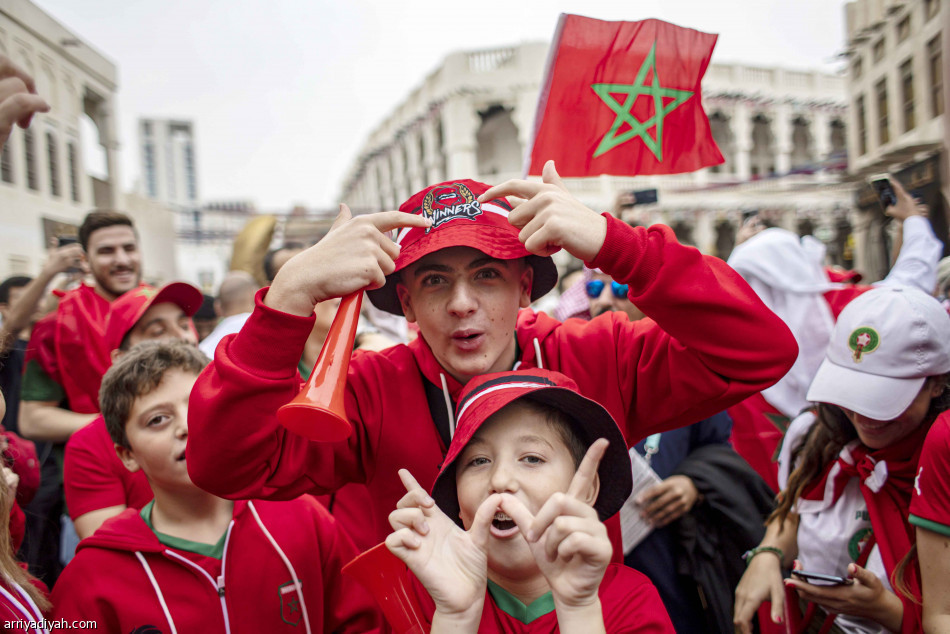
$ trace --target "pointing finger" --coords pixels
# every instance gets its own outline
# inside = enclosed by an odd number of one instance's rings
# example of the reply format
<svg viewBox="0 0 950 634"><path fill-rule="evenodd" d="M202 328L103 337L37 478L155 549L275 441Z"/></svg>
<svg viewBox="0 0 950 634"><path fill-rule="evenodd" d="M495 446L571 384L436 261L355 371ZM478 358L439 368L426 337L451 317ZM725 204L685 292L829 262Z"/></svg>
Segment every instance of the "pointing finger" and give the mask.
<svg viewBox="0 0 950 634"><path fill-rule="evenodd" d="M513 179L501 184L493 187L478 197L478 202L483 203L498 198L509 196L515 196L526 200L531 198L545 190L549 186L545 183L541 182L534 182L517 179Z"/></svg>
<svg viewBox="0 0 950 634"><path fill-rule="evenodd" d="M431 224L431 220L425 216L397 211L387 211L368 215L367 217L378 230L385 233L395 229L406 227L429 227Z"/></svg>
<svg viewBox="0 0 950 634"><path fill-rule="evenodd" d="M567 492L568 495L576 499L582 499L593 484L597 475L598 468L609 444L608 440L604 438L600 438L593 443L588 449L572 480Z"/></svg>
<svg viewBox="0 0 950 634"><path fill-rule="evenodd" d="M411 492L415 490L419 490L424 492L424 490L410 472L406 469L399 469L398 474L407 492Z"/></svg>

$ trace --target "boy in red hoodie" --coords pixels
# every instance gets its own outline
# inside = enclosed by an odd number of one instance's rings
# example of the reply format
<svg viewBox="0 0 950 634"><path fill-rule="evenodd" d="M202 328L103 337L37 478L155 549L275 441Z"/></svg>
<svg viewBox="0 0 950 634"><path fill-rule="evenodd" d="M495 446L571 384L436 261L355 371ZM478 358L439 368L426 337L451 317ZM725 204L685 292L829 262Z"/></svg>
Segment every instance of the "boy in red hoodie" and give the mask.
<svg viewBox="0 0 950 634"><path fill-rule="evenodd" d="M195 380L208 361L194 346L182 341L141 343L106 372L99 397L103 414L120 459L130 471L143 470L154 493L154 501L139 510L130 508L106 522L93 536L81 542L75 557L55 585L53 618L94 620L107 631L135 632L145 625L163 632L366 632L378 627L379 619L368 595L339 572L357 551L329 514L310 495L286 502L224 500L202 491L189 480L186 464L188 398Z"/></svg>
<svg viewBox="0 0 950 634"><path fill-rule="evenodd" d="M614 632L671 633L675 631L657 592L643 574L610 561L612 548L603 521L617 512L632 489L631 467L624 437L605 408L579 394L575 383L560 373L542 370L526 370L483 375L470 382L460 396L456 432L429 497L407 470L399 471L407 492L389 518L394 531L386 540L387 547L405 562L425 589L415 588L433 632L583 633Z"/></svg>

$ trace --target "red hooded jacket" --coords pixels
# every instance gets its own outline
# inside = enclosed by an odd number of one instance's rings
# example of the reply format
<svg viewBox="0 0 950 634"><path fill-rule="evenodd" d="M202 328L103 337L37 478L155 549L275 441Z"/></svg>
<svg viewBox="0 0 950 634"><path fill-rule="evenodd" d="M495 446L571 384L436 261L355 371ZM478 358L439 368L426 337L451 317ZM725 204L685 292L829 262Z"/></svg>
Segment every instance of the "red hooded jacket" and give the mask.
<svg viewBox="0 0 950 634"><path fill-rule="evenodd" d="M446 450L429 408L423 380L441 388L443 374L449 397L455 402L463 386L443 370L423 338L379 352L356 352L350 362L345 401L354 430L346 442L316 443L289 432L276 421L276 409L293 399L301 387L296 366L314 319L286 314L262 305L264 290L258 293L256 308L240 333L225 338L192 389L189 407L189 473L196 485L223 497L289 499L306 492L320 494L333 491L349 482L366 483L373 505L346 527L361 534L360 543L380 543L391 531L387 518L405 492L396 471L407 467L426 490L433 484ZM602 404L620 425L630 446L648 435L692 424L772 385L786 373L797 357L797 345L787 326L763 304L745 281L722 261L677 243L669 227L634 228L609 217L607 235L599 255L588 265L608 272L618 281L630 285L630 299L651 318L631 323L625 314L610 311L590 321L572 319L563 323L526 309L520 312L516 329L520 368L543 368L562 372L577 382L581 394Z"/></svg>
<svg viewBox="0 0 950 634"><path fill-rule="evenodd" d="M341 575L341 567L357 554L355 548L326 510L311 497L306 496L287 502L236 502L221 561L221 575L215 579L181 552L163 545L134 508L106 521L97 532L79 544L76 555L54 586L52 619L93 620L106 632L135 632L147 625L160 632L246 632L251 633L360 632L377 631L381 618L372 599L355 581Z"/></svg>

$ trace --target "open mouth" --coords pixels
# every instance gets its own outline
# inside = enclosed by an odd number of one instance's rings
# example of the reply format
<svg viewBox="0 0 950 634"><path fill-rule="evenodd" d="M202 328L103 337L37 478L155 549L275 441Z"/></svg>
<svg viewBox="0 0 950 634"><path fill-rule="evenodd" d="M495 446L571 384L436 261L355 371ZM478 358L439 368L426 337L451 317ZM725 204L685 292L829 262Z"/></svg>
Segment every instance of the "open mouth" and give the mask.
<svg viewBox="0 0 950 634"><path fill-rule="evenodd" d="M472 330L464 330L453 333L452 338L455 345L464 350L477 348L481 343L483 339L483 332Z"/></svg>
<svg viewBox="0 0 950 634"><path fill-rule="evenodd" d="M506 513L499 511L495 515L491 523L490 533L496 537L505 538L515 535L518 531L518 527L512 518Z"/></svg>
<svg viewBox="0 0 950 634"><path fill-rule="evenodd" d="M186 450L183 450L176 459L176 461L184 461L186 458Z"/></svg>

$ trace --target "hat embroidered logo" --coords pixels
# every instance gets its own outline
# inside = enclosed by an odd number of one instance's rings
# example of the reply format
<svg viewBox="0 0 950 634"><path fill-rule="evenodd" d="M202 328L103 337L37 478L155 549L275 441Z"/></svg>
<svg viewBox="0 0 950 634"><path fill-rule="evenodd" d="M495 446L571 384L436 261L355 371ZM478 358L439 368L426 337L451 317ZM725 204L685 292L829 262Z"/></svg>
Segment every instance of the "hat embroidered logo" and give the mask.
<svg viewBox="0 0 950 634"><path fill-rule="evenodd" d="M450 186L433 189L426 194L422 202L423 216L432 219L431 227L426 228L425 233L427 234L433 229L444 223L460 218L472 220L483 213L480 205L469 188L462 184L456 183Z"/></svg>
<svg viewBox="0 0 950 634"><path fill-rule="evenodd" d="M860 363L862 359L862 354L870 354L878 348L880 341L880 336L873 328L867 327L861 327L854 330L850 335L848 341L849 348L853 351L853 358L856 363Z"/></svg>

